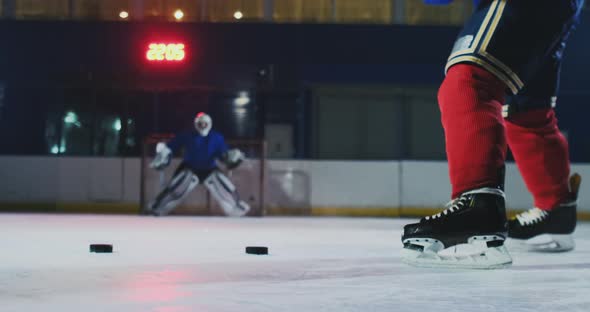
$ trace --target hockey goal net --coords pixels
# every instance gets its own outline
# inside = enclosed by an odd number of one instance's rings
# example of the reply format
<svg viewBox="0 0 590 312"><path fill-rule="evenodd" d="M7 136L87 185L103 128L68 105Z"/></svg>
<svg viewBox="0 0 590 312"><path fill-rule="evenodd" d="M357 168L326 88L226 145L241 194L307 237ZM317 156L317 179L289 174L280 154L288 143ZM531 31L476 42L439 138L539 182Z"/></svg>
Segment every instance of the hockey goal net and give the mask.
<svg viewBox="0 0 590 312"><path fill-rule="evenodd" d="M226 140L227 145L231 148L238 148L245 154L247 159L237 168L227 174L238 190L240 198L250 204L251 209L247 216L262 216L266 214L265 203L265 169L266 145L263 140ZM159 171L149 168L149 164L154 159L157 142L166 142L172 138L172 134L154 134L145 138L142 145L140 202L141 212L145 212L149 203L153 200L170 179L175 170L182 161L182 155L174 155L171 164L166 169ZM222 210L203 186L199 184L188 196L172 213L178 215L222 215Z"/></svg>

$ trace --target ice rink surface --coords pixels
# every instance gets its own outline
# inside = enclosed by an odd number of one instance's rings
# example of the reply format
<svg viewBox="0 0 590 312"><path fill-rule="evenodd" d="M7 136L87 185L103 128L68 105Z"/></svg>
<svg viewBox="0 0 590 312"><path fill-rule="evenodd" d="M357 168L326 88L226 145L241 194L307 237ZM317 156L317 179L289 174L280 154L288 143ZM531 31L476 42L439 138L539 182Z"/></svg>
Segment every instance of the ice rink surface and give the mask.
<svg viewBox="0 0 590 312"><path fill-rule="evenodd" d="M394 219L330 218L260 218L238 219L203 217L165 217L17 214L0 214L0 312L45 311L134 311L174 312L197 311L386 311L590 311L590 224L579 223L576 234L577 249L573 252L561 254L536 254L513 251L514 265L506 270L481 271L413 268L400 263L399 252L402 225L414 220ZM89 243L112 243L116 251L112 254L93 254L88 251ZM250 245L269 246L270 256L245 255L244 248Z"/></svg>

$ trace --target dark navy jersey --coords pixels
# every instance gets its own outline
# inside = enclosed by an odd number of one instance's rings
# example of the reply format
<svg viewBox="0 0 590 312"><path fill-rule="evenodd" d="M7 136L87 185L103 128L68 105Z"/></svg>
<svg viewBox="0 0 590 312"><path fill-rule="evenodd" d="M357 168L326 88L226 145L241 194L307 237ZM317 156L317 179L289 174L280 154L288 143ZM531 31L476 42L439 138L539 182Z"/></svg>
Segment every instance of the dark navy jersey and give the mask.
<svg viewBox="0 0 590 312"><path fill-rule="evenodd" d="M215 160L221 157L228 149L223 136L219 133L213 130L210 131L207 136L201 136L196 130L180 133L167 143L167 145L174 153L184 148L184 163L195 170L208 170L213 169L217 166Z"/></svg>
<svg viewBox="0 0 590 312"><path fill-rule="evenodd" d="M584 0L557 1L553 0L483 0L475 2L474 12L465 23L456 40L445 67L445 72L455 64L470 63L484 68L506 84L510 95L506 102L510 105L507 113L532 109L555 107L559 85L559 74L565 48L569 37L579 20ZM428 5L449 5L454 0L422 0Z"/></svg>

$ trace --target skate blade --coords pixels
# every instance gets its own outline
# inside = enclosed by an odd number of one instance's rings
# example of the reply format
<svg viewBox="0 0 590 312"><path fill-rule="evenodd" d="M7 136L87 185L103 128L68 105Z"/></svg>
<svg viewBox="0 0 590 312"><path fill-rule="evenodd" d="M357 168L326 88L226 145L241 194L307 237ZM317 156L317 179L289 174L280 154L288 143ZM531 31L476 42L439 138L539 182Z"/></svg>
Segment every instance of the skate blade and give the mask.
<svg viewBox="0 0 590 312"><path fill-rule="evenodd" d="M505 246L488 247L485 241L481 240L478 241L471 238L468 243L456 245L445 249L443 245L439 241L433 240L428 245L422 244L424 250L421 250L414 245L406 245L402 251L402 262L416 267L437 268L479 269L498 269L507 267L512 264L512 259Z"/></svg>
<svg viewBox="0 0 590 312"><path fill-rule="evenodd" d="M571 234L542 234L529 239L520 239L508 238L507 245L509 250L518 251L541 252L545 252L549 253L554 252L565 252L573 250L575 247L575 243Z"/></svg>

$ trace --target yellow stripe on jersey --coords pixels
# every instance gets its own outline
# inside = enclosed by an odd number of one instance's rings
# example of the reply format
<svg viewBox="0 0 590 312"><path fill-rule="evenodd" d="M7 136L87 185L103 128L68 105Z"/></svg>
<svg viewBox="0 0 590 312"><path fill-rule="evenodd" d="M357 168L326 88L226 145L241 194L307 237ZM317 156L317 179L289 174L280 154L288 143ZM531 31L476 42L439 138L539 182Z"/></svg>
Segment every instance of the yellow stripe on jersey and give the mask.
<svg viewBox="0 0 590 312"><path fill-rule="evenodd" d="M523 88L524 84L517 74L515 73L507 66L502 62L490 54L487 50L487 48L490 42L501 19L506 6L507 0L500 0L500 2L496 14L481 46L477 53L485 59L505 72L516 84L519 89Z"/></svg>
<svg viewBox="0 0 590 312"><path fill-rule="evenodd" d="M450 67L456 64L464 62L471 62L481 66L482 67L493 74L499 79L504 82L507 86L515 95L519 90L512 80L504 73L495 68L493 65L489 64L486 60L481 58L476 55L467 55L465 56L457 57L452 60L448 62L445 68L446 73Z"/></svg>
<svg viewBox="0 0 590 312"><path fill-rule="evenodd" d="M486 51L486 49L498 25L501 18L506 5L506 0L500 0L497 13L494 18L489 30L487 32L484 40L480 49L480 51Z"/></svg>
<svg viewBox="0 0 590 312"><path fill-rule="evenodd" d="M490 6L486 15L484 19L473 42L472 43L470 48L461 50L454 52L449 56L448 60L449 60L457 56L463 54L476 52L475 51L484 33L490 22L499 3L499 0L495 0Z"/></svg>
<svg viewBox="0 0 590 312"><path fill-rule="evenodd" d="M490 6L489 10L483 22L473 43L470 48L455 52L449 57L445 72L453 65L462 62L473 62L483 67L495 75L500 79L505 82L514 94L524 87L524 83L516 73L501 61L489 53L487 49L491 41L501 19L507 4L507 0L495 0ZM476 51L477 46L483 36L483 41L481 47ZM469 55L459 56L462 54L471 54L472 52L475 56ZM498 69L494 68L495 65Z"/></svg>
<svg viewBox="0 0 590 312"><path fill-rule="evenodd" d="M507 74L516 84L519 89L522 89L524 86L524 82L519 78L517 74L512 71L509 67L486 51L481 51L477 54L479 54L488 61L499 68Z"/></svg>

